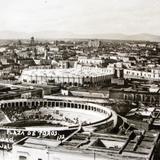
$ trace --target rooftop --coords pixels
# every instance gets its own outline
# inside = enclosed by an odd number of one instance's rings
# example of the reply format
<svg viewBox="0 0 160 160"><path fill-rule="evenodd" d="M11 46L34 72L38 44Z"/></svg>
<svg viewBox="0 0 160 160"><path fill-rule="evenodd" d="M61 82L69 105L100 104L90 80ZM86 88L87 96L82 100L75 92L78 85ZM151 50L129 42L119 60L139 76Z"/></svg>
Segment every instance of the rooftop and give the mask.
<svg viewBox="0 0 160 160"><path fill-rule="evenodd" d="M128 136L124 136L111 134L90 133L86 132L72 134L71 133L72 137L69 141L67 138L60 142L60 141L37 138L30 137L18 142L16 145L20 146L43 149L48 149L48 152L59 151L63 154L63 152L68 151L74 152L74 154L78 154L78 152L82 152L80 153L83 154L85 153L81 151L84 151L89 154L94 152L98 155L99 154L103 157L109 159L113 159L116 157L117 160L128 159L144 159L142 160L150 159L155 148L155 146L159 138L159 133L140 131L133 131L135 132L131 132Z"/></svg>
<svg viewBox="0 0 160 160"><path fill-rule="evenodd" d="M40 76L57 77L74 77L72 76L77 77L85 77L90 76L94 77L95 76L100 76L111 75L114 73L110 71L110 72L105 68L106 69L98 68L94 68L90 67L90 68L83 67L81 68L75 68L59 69L60 68L56 69L27 69L23 70L22 75L35 76Z"/></svg>

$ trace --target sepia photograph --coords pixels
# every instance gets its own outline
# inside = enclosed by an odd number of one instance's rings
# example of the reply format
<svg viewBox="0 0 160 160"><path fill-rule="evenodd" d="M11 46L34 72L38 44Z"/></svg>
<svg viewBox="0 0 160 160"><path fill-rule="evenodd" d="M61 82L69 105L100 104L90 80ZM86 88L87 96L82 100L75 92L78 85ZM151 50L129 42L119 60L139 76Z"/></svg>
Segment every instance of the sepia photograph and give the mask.
<svg viewBox="0 0 160 160"><path fill-rule="evenodd" d="M0 160L160 160L160 0L0 0Z"/></svg>

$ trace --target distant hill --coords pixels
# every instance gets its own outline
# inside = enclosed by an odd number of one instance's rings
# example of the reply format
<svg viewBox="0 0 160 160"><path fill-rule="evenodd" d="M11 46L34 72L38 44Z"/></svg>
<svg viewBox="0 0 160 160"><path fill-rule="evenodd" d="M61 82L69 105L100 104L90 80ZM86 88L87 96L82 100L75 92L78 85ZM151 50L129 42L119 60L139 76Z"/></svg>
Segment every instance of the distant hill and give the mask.
<svg viewBox="0 0 160 160"><path fill-rule="evenodd" d="M58 39L61 38L59 39L64 38L76 38L76 35L72 34L74 33L67 32L53 31L40 31L42 32L37 32L33 33L33 37L34 36L41 39Z"/></svg>
<svg viewBox="0 0 160 160"><path fill-rule="evenodd" d="M95 38L106 39L121 40L128 40L143 41L151 41L160 42L160 37L159 35L145 34L146 33L139 34L129 35L121 34L117 33L119 34L101 34L85 35L80 37L83 38L81 37L90 38Z"/></svg>
<svg viewBox="0 0 160 160"><path fill-rule="evenodd" d="M77 38L86 39L105 39L122 40L134 40L151 41L160 42L160 35L156 35L148 34L144 33L140 34L129 35L116 33L114 34L86 34L84 35L80 34L76 34L68 32L50 31L45 31L30 33L19 32L9 31L0 31L0 39L28 39L32 36L36 37L38 39L59 39L68 38L75 39L73 38L79 39Z"/></svg>
<svg viewBox="0 0 160 160"><path fill-rule="evenodd" d="M25 38L29 39L27 38L31 36L30 35L26 33L21 32L9 31L0 31L0 39L27 39Z"/></svg>
<svg viewBox="0 0 160 160"><path fill-rule="evenodd" d="M160 42L160 36L159 35L145 34L138 34L134 35L128 36L126 40L140 40L149 41L153 41Z"/></svg>

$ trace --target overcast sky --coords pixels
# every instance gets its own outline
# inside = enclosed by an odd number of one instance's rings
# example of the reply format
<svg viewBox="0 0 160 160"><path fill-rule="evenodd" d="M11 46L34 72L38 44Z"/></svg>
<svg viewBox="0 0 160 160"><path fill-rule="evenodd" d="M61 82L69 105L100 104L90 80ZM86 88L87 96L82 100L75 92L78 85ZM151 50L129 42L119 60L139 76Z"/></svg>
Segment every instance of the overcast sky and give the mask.
<svg viewBox="0 0 160 160"><path fill-rule="evenodd" d="M77 34L90 34L113 33L121 33L130 34L145 33L160 34L160 0L0 0L0 30L18 31L27 32L49 31L51 30L56 31L71 32Z"/></svg>

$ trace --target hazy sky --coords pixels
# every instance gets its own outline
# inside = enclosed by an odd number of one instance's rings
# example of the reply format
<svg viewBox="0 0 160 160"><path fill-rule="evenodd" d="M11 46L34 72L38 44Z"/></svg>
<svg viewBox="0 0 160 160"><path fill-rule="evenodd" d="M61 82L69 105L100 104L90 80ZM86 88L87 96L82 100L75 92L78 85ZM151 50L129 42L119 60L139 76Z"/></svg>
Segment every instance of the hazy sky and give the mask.
<svg viewBox="0 0 160 160"><path fill-rule="evenodd" d="M160 34L160 0L0 0L0 30L20 31L25 32L33 32L53 30L54 31L65 31L74 33L78 34L115 33L124 33L128 34L145 33Z"/></svg>

